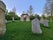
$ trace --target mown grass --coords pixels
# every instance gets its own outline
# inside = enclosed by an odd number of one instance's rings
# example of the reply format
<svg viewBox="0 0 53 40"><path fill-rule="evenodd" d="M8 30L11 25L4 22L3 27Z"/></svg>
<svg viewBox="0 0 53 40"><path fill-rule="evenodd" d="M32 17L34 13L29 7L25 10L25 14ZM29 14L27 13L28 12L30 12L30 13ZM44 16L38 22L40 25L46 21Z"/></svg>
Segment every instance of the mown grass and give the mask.
<svg viewBox="0 0 53 40"><path fill-rule="evenodd" d="M31 22L25 22L18 21L14 22L11 22L6 24L7 28L6 34L2 37L0 37L0 40L53 40L53 23L49 23L49 28L45 28L42 24L41 27L41 28L43 32L42 34L33 34L31 31Z"/></svg>

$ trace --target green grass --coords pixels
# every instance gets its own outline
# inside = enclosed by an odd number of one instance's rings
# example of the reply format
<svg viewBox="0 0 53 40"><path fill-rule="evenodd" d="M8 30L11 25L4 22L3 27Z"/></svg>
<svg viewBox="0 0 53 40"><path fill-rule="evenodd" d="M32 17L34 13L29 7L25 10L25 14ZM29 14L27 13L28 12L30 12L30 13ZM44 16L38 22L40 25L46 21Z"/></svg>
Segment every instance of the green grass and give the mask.
<svg viewBox="0 0 53 40"><path fill-rule="evenodd" d="M14 22L8 23L6 24L7 28L7 32L6 33L3 37L0 37L0 40L53 40L53 23L49 23L49 28L46 28L42 25L41 24L41 28L43 32L43 34L33 34L31 31L31 22L24 22L16 21L18 22Z"/></svg>

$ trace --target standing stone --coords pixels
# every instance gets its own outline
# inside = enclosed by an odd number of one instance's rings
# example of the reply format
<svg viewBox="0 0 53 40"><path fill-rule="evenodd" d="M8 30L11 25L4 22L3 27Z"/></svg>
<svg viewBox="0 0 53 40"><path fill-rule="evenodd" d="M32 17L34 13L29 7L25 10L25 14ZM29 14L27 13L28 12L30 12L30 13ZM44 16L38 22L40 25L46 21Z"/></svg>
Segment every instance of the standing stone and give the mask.
<svg viewBox="0 0 53 40"><path fill-rule="evenodd" d="M12 21L15 21L14 18L15 17L12 17Z"/></svg>
<svg viewBox="0 0 53 40"><path fill-rule="evenodd" d="M26 18L26 21L30 21L30 17L28 15Z"/></svg>
<svg viewBox="0 0 53 40"><path fill-rule="evenodd" d="M24 21L24 19L21 15L20 21Z"/></svg>
<svg viewBox="0 0 53 40"><path fill-rule="evenodd" d="M44 22L44 26L47 27L48 27L48 20L45 19Z"/></svg>
<svg viewBox="0 0 53 40"><path fill-rule="evenodd" d="M5 14L6 6L1 0L0 3L0 35L1 35L5 34L6 30L5 19Z"/></svg>
<svg viewBox="0 0 53 40"><path fill-rule="evenodd" d="M32 19L32 32L34 33L41 34L42 32L41 28L40 27L40 23L38 19L36 17L33 21Z"/></svg>
<svg viewBox="0 0 53 40"><path fill-rule="evenodd" d="M41 25L42 23L43 25L44 20L42 17L40 20Z"/></svg>

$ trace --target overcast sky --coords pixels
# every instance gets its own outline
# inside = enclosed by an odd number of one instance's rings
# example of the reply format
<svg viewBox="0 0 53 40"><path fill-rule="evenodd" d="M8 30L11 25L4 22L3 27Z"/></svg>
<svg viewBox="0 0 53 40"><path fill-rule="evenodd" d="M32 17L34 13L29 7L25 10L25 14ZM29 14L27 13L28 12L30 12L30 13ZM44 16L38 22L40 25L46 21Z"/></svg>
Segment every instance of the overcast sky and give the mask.
<svg viewBox="0 0 53 40"><path fill-rule="evenodd" d="M45 2L45 0L3 0L4 4L5 3L8 10L9 11L13 9L15 6L16 10L16 13L19 15L21 15L23 11L27 11L28 10L30 5L32 5L33 9L33 12L38 14L41 15L42 13Z"/></svg>

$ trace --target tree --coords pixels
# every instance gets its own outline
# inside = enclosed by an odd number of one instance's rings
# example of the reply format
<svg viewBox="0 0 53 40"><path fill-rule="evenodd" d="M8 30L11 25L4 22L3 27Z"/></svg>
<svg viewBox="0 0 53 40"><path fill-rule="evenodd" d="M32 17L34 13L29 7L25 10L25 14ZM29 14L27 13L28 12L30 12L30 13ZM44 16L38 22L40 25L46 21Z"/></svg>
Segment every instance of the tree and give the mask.
<svg viewBox="0 0 53 40"><path fill-rule="evenodd" d="M30 20L32 20L36 17L32 15L31 15L30 18Z"/></svg>
<svg viewBox="0 0 53 40"><path fill-rule="evenodd" d="M42 18L46 19L45 15L42 15Z"/></svg>
<svg viewBox="0 0 53 40"><path fill-rule="evenodd" d="M13 22L15 20L15 16L17 15L15 15L16 11L16 8L14 7L11 12L12 20Z"/></svg>
<svg viewBox="0 0 53 40"><path fill-rule="evenodd" d="M29 7L28 13L29 11L29 15L32 15L33 11L33 8L31 4Z"/></svg>
<svg viewBox="0 0 53 40"><path fill-rule="evenodd" d="M12 20L13 22L15 18L15 12L10 11L9 14L11 16Z"/></svg>
<svg viewBox="0 0 53 40"><path fill-rule="evenodd" d="M11 15L5 15L5 19L8 20L12 20Z"/></svg>
<svg viewBox="0 0 53 40"><path fill-rule="evenodd" d="M53 10L53 0L46 0L46 3L44 9L44 14L45 12L48 16L50 13L51 19L50 17L51 21L52 22Z"/></svg>
<svg viewBox="0 0 53 40"><path fill-rule="evenodd" d="M35 18L36 17L40 20L41 17L37 14L35 14Z"/></svg>
<svg viewBox="0 0 53 40"><path fill-rule="evenodd" d="M6 10L5 15L5 19L8 20L12 20L11 18L11 14L10 16L8 10Z"/></svg>
<svg viewBox="0 0 53 40"><path fill-rule="evenodd" d="M20 17L17 15L15 15L15 20L20 20Z"/></svg>

